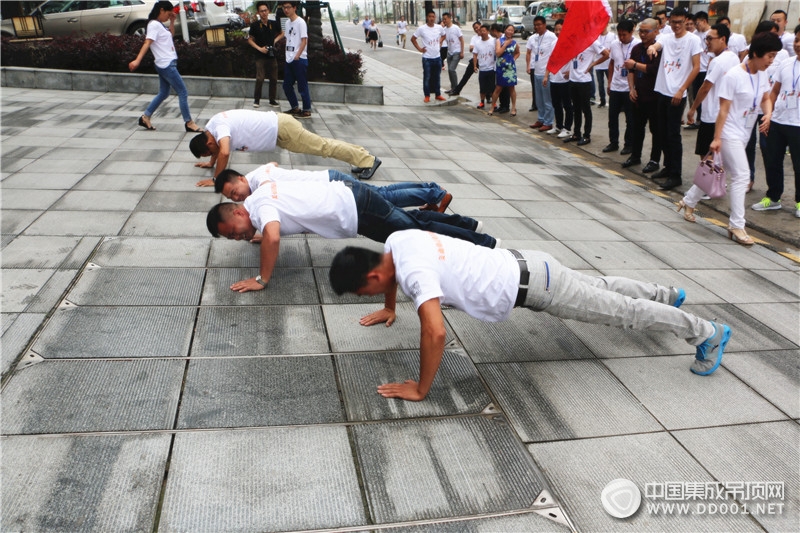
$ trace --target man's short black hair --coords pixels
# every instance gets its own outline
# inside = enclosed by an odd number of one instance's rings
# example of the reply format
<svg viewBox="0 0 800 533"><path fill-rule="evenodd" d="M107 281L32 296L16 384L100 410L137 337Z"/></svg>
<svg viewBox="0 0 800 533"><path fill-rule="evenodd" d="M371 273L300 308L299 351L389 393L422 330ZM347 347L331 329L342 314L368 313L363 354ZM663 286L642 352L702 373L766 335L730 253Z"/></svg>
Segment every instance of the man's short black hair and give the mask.
<svg viewBox="0 0 800 533"><path fill-rule="evenodd" d="M772 31L777 32L779 29L779 25L771 20L760 21L756 27L753 33L753 35L764 32L768 32Z"/></svg>
<svg viewBox="0 0 800 533"><path fill-rule="evenodd" d="M708 13L704 11L700 11L694 14L696 19L694 20L705 20L707 23L709 19Z"/></svg>
<svg viewBox="0 0 800 533"><path fill-rule="evenodd" d="M751 42L748 56L752 59L754 57L762 57L770 52L778 52L783 48L781 40L775 32L762 32L753 36L753 38Z"/></svg>
<svg viewBox="0 0 800 533"><path fill-rule="evenodd" d="M366 275L381 263L382 254L363 248L348 246L337 253L332 262L329 273L330 284L337 295L341 295L347 292L354 293L366 284Z"/></svg>
<svg viewBox="0 0 800 533"><path fill-rule="evenodd" d="M731 25L731 21L729 17L727 16L722 16L717 19L717 24L721 24L725 21L729 22L727 23Z"/></svg>
<svg viewBox="0 0 800 533"><path fill-rule="evenodd" d="M539 22L546 24L546 18L542 16L538 15L533 18L534 23Z"/></svg>
<svg viewBox="0 0 800 533"><path fill-rule="evenodd" d="M684 8L680 7L676 7L676 8L672 10L669 16L669 18L682 16L686 18L687 16L688 18L688 13Z"/></svg>
<svg viewBox="0 0 800 533"><path fill-rule="evenodd" d="M782 14L787 21L788 19L788 15L786 11L778 9L778 10L773 11L772 15L778 14Z"/></svg>
<svg viewBox="0 0 800 533"><path fill-rule="evenodd" d="M203 157L208 151L206 144L207 137L206 136L206 132L201 132L192 138L190 142L190 149L193 155L197 158Z"/></svg>
<svg viewBox="0 0 800 533"><path fill-rule="evenodd" d="M451 17L451 14L448 12L446 12L441 15L442 18L446 16Z"/></svg>
<svg viewBox="0 0 800 533"><path fill-rule="evenodd" d="M725 44L729 43L731 31L727 26L723 24L718 23L712 26L711 25L710 30L715 30L719 38L725 37Z"/></svg>
<svg viewBox="0 0 800 533"><path fill-rule="evenodd" d="M214 179L214 188L216 193L222 193L223 187L226 183L230 182L233 183L238 177L243 175L236 171L232 169L225 169L218 174Z"/></svg>
<svg viewBox="0 0 800 533"><path fill-rule="evenodd" d="M226 203L220 203L211 208L208 213L206 222L208 230L211 234L215 238L220 236L219 231L219 225L223 220L223 207ZM226 202L230 205L232 203Z"/></svg>
<svg viewBox="0 0 800 533"><path fill-rule="evenodd" d="M800 25L799 25L797 26L796 26L793 33L796 35L799 33L800 33Z"/></svg>
<svg viewBox="0 0 800 533"><path fill-rule="evenodd" d="M261 0L261 1L256 2L256 12L261 6L267 7L268 10L271 10L268 2L266 1Z"/></svg>
<svg viewBox="0 0 800 533"><path fill-rule="evenodd" d="M493 23L490 28L492 31L496 31L502 33L503 33L504 29L505 29L503 25L499 23Z"/></svg>
<svg viewBox="0 0 800 533"><path fill-rule="evenodd" d="M624 20L619 21L617 25L617 31L633 32L635 26L632 20L626 19L622 19Z"/></svg>

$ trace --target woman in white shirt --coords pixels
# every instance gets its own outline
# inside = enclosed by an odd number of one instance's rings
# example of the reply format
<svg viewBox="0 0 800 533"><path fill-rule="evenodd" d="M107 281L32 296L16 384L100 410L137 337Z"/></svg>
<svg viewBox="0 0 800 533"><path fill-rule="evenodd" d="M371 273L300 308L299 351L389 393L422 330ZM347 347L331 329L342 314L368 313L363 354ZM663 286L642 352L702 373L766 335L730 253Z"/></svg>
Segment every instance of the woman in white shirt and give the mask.
<svg viewBox="0 0 800 533"><path fill-rule="evenodd" d="M178 96L180 109L187 132L199 132L203 130L192 120L188 104L188 91L177 69L177 54L175 50L173 40L175 28L174 24L176 16L171 1L163 0L155 3L149 15L145 41L136 59L129 63L129 70L133 72L139 67L142 59L148 50L152 50L155 60L155 67L158 74L160 83L159 92L150 103L142 116L138 120L139 125L149 130L155 130L150 119L152 115L158 107L169 95L170 87L174 89ZM170 23L169 31L165 28L164 24L168 19Z"/></svg>

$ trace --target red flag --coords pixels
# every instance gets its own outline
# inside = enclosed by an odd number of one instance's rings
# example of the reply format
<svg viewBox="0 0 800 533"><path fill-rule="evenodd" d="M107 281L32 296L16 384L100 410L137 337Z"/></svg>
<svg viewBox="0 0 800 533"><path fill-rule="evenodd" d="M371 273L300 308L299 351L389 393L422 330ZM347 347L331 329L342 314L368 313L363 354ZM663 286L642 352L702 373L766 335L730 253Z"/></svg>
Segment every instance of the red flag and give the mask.
<svg viewBox="0 0 800 533"><path fill-rule="evenodd" d="M610 7L607 0L565 0L567 11L562 29L555 47L548 61L547 70L555 75L561 68L591 45L599 36L610 20Z"/></svg>

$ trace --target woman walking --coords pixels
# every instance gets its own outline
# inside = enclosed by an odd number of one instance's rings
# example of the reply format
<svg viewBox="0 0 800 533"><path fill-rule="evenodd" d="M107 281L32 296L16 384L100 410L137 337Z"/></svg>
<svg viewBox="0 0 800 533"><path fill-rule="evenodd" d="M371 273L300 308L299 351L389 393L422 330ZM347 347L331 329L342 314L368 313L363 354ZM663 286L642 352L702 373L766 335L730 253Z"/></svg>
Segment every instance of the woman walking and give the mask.
<svg viewBox="0 0 800 533"><path fill-rule="evenodd" d="M202 131L192 119L188 104L188 91L177 69L177 54L175 50L173 41L176 15L173 10L171 1L163 0L155 3L149 15L145 41L136 59L129 63L129 69L132 73L137 69L148 49L152 50L155 60L155 67L159 77L160 85L159 92L150 103L142 116L138 120L139 125L149 130L155 130L151 122L151 116L162 102L169 96L170 86L174 89L178 96L180 109L187 132L197 132ZM169 31L165 28L164 24L168 19L170 23Z"/></svg>
<svg viewBox="0 0 800 533"><path fill-rule="evenodd" d="M507 87L511 102L511 111L510 116L514 117L517 113L516 108L516 93L515 88L517 84L517 80L516 61L520 54L520 49L513 37L515 29L513 25L510 24L505 27L504 34L496 41L495 52L497 57L496 62L496 86L492 96L492 110L496 108L497 101L500 94L504 87ZM487 114L492 115L493 111L491 111Z"/></svg>

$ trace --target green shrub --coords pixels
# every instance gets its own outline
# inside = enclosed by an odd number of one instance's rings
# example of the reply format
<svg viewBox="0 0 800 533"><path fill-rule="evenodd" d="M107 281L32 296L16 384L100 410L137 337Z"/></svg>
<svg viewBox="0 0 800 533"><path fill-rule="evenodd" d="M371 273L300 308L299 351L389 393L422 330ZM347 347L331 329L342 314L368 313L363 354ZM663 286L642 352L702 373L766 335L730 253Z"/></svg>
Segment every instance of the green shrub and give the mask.
<svg viewBox="0 0 800 533"><path fill-rule="evenodd" d="M106 34L97 34L87 37L59 37L44 41L13 42L5 37L0 48L0 65L84 71L128 72L128 63L135 58L144 41L144 37L130 35L114 36ZM241 31L228 34L228 44L224 47L209 47L204 37L190 43L179 40L174 41L178 57L178 70L186 76L227 77L253 78L255 74L254 52ZM362 84L362 59L359 53L342 53L332 38L324 38L322 51L309 51L309 80L337 83ZM278 65L279 77L283 77L285 41L280 41L275 48ZM153 56L149 52L143 59L137 72L146 73L155 73Z"/></svg>

